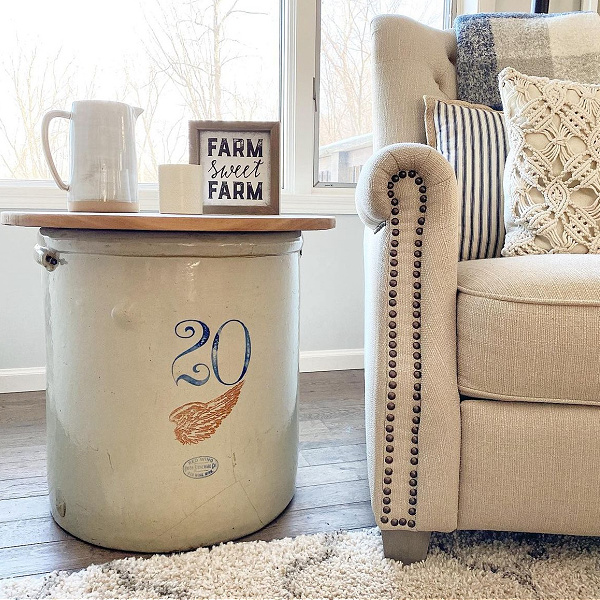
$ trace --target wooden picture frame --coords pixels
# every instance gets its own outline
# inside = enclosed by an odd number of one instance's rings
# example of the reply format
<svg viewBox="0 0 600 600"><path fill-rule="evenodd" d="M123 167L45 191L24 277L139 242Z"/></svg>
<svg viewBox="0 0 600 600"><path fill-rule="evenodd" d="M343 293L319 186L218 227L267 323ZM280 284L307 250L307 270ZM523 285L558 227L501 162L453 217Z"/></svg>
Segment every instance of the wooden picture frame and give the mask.
<svg viewBox="0 0 600 600"><path fill-rule="evenodd" d="M279 190L280 122L218 121L189 121L189 163L203 165L203 192L204 214L263 215L279 214Z"/></svg>

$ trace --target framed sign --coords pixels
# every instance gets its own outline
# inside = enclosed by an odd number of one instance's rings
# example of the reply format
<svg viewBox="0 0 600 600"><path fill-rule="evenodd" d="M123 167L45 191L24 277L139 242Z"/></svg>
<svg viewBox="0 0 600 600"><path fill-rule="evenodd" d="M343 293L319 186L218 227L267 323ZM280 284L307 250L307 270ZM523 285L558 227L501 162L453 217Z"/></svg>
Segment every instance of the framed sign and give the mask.
<svg viewBox="0 0 600 600"><path fill-rule="evenodd" d="M279 214L279 122L272 122L189 121L190 163L202 165L204 214Z"/></svg>

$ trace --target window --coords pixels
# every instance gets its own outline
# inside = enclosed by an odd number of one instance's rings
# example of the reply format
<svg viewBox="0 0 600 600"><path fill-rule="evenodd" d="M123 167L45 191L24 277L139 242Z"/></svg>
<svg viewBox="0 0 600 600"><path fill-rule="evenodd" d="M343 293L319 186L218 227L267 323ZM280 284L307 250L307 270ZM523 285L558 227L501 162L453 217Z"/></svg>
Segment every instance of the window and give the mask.
<svg viewBox="0 0 600 600"><path fill-rule="evenodd" d="M42 153L40 127L44 113L52 109L69 109L71 102L80 99L117 100L144 108L136 130L140 182L156 182L158 163L188 162L188 119L275 120L279 119L279 52L280 0L108 0L84 7L80 0L4 2L0 33L0 179L37 180L51 179ZM51 129L51 144L59 172L68 180L68 123L58 119Z"/></svg>
<svg viewBox="0 0 600 600"><path fill-rule="evenodd" d="M318 154L315 158L315 174L327 170L330 176L327 180L318 177L317 184L331 187L355 184L362 165L372 153L370 42L370 22L375 15L386 13L402 14L431 26L441 28L446 24L446 5L450 4L444 0L333 0L321 0L320 21L320 51L318 121Z"/></svg>
<svg viewBox="0 0 600 600"><path fill-rule="evenodd" d="M104 0L96 10L84 9L78 0L31 0L4 5L0 29L0 201L4 208L64 208L64 194L52 182L41 151L40 130L42 115L50 109L68 109L73 100L91 98L122 101L144 108L136 129L141 187L140 196L143 207L157 209L157 164L188 161L188 119L282 120L283 212L356 212L350 190L322 188L352 187L371 151L368 31L371 18L379 12L395 11L440 27L451 0L324 0L296 0ZM61 176L68 180L68 122L56 118L51 127L51 144ZM319 75L316 65L321 66L320 109L315 129L314 77Z"/></svg>

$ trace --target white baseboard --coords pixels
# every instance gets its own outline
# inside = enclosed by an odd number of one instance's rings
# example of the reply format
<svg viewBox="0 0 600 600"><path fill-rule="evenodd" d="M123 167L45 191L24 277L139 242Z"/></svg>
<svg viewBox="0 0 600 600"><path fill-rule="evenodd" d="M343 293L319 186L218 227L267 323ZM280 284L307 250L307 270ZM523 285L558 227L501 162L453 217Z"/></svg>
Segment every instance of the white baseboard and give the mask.
<svg viewBox="0 0 600 600"><path fill-rule="evenodd" d="M0 393L46 390L46 371L45 367L30 367L27 368L0 369Z"/></svg>
<svg viewBox="0 0 600 600"><path fill-rule="evenodd" d="M363 369L363 349L344 349L340 350L306 351L300 353L300 372L308 372L359 369ZM35 391L46 389L46 367L30 367L28 368L0 369L0 393Z"/></svg>
<svg viewBox="0 0 600 600"><path fill-rule="evenodd" d="M319 351L306 351L300 352L300 372L309 372L339 370L364 369L364 352L362 348L360 349L323 350Z"/></svg>

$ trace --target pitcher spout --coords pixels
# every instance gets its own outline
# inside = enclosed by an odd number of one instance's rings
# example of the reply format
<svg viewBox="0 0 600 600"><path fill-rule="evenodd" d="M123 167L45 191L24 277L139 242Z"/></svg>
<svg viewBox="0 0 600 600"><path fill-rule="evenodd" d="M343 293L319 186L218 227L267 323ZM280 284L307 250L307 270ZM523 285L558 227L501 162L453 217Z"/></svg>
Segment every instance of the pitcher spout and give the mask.
<svg viewBox="0 0 600 600"><path fill-rule="evenodd" d="M139 107L131 107L135 118L136 120L144 111L145 110Z"/></svg>

